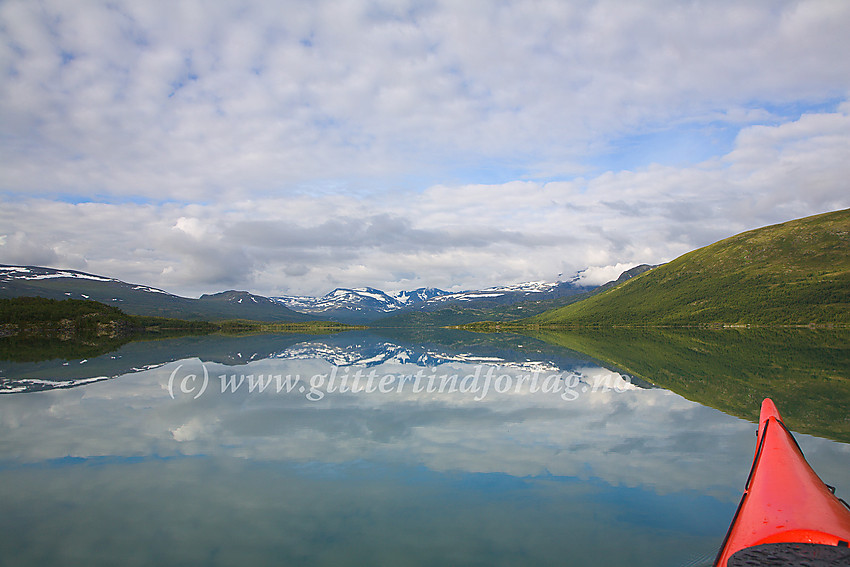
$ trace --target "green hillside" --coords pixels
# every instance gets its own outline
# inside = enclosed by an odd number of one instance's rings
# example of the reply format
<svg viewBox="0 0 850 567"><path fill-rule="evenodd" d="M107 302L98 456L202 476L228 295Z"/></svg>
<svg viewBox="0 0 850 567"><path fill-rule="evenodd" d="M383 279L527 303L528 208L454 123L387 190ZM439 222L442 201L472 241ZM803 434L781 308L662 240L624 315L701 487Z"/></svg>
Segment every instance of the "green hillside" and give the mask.
<svg viewBox="0 0 850 567"><path fill-rule="evenodd" d="M768 325L850 324L850 209L803 218L746 232L689 253L647 272L603 293L574 304L537 315L522 322L545 325L667 325L671 326L741 324Z"/></svg>

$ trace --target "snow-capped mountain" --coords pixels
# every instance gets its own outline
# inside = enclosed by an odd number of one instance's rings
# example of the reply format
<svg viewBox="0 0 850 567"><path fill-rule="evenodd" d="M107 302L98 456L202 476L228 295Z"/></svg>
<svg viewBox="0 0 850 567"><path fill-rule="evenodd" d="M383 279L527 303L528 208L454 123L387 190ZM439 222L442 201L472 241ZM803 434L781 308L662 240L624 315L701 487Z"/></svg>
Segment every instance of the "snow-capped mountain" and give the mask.
<svg viewBox="0 0 850 567"><path fill-rule="evenodd" d="M364 321L406 308L413 308L451 294L435 288L421 288L411 291L403 291L388 293L375 288L366 287L362 288L337 288L322 297L298 296L280 296L271 298L296 312L344 319Z"/></svg>
<svg viewBox="0 0 850 567"><path fill-rule="evenodd" d="M276 301L295 311L313 314L330 314L340 310L355 313L386 313L400 308L402 304L395 298L380 290L372 288L338 288L321 297L297 296L285 296L273 297L272 300Z"/></svg>
<svg viewBox="0 0 850 567"><path fill-rule="evenodd" d="M523 298L531 294L540 294L551 293L558 288L561 283L541 282L528 282L511 285L491 287L480 290L466 291L451 293L446 292L442 295L434 298L430 301L442 303L454 301L470 301L478 299L482 299L502 297L508 296L518 298Z"/></svg>
<svg viewBox="0 0 850 567"><path fill-rule="evenodd" d="M450 293L436 288L431 288L423 287L412 291L399 291L389 294L402 305L406 306L417 305L448 294Z"/></svg>
<svg viewBox="0 0 850 567"><path fill-rule="evenodd" d="M432 310L454 304L462 306L482 306L507 305L530 299L551 299L583 292L593 288L578 285L575 278L569 281L553 282L530 282L457 292L450 292L435 288L420 288L410 291L385 292L374 288L338 288L321 297L295 296L280 296L271 298L294 311L306 314L323 316L348 322L368 322L387 315L405 311Z"/></svg>

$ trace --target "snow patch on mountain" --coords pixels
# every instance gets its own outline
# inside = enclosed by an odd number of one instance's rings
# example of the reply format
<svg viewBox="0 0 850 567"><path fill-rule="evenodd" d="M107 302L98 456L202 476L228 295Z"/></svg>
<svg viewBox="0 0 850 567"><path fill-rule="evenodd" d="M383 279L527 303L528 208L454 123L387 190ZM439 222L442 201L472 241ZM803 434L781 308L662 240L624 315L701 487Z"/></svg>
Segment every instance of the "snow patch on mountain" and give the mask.
<svg viewBox="0 0 850 567"><path fill-rule="evenodd" d="M338 310L351 311L372 311L382 313L388 313L401 308L406 304L382 291L372 288L338 288L321 297L297 296L278 296L271 299L284 305L290 309L304 313L317 314Z"/></svg>
<svg viewBox="0 0 850 567"><path fill-rule="evenodd" d="M509 285L492 287L481 290L483 292L517 292L540 293L548 292L559 286L558 282L552 282L539 281L535 282L528 282Z"/></svg>
<svg viewBox="0 0 850 567"><path fill-rule="evenodd" d="M167 292L160 289L154 288L147 286L139 285L132 288L134 290L143 291L153 293L158 293L168 295L172 295Z"/></svg>
<svg viewBox="0 0 850 567"><path fill-rule="evenodd" d="M62 279L88 280L122 285L136 291L161 294L171 296L172 294L160 289L144 285L137 285L129 284L118 279L112 278L71 270L64 270L41 267L0 265L0 282L10 282L16 280L31 281L35 280ZM84 299L89 297L83 294Z"/></svg>
<svg viewBox="0 0 850 567"><path fill-rule="evenodd" d="M450 292L435 288L420 288L413 290L406 290L387 292L372 288L338 288L321 297L297 296L277 296L272 299L295 311L312 314L318 314L343 311L348 312L362 312L389 313L403 309L421 307L452 302L467 302L482 299L492 299L509 295L516 296L520 299L531 298L535 294L555 293L559 286L572 285L576 278L567 282L552 282L538 281L490 287L485 289L456 292Z"/></svg>
<svg viewBox="0 0 850 567"><path fill-rule="evenodd" d="M4 280L12 279L29 280L35 280L59 278L64 278L85 279L104 282L118 282L118 280L75 271L57 270L46 268L27 267L15 266L0 266L0 277Z"/></svg>

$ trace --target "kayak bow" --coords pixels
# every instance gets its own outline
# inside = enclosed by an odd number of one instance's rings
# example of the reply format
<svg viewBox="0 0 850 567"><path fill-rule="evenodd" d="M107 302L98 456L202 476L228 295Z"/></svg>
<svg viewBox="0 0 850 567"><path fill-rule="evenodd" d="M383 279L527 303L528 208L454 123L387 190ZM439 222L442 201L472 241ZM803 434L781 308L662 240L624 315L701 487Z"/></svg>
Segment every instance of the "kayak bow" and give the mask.
<svg viewBox="0 0 850 567"><path fill-rule="evenodd" d="M850 509L846 503L834 495L834 489L825 484L810 467L794 438L785 426L777 409L771 399L764 399L761 408L756 450L752 466L743 495L715 562L715 567L734 567L748 565L850 565Z"/></svg>

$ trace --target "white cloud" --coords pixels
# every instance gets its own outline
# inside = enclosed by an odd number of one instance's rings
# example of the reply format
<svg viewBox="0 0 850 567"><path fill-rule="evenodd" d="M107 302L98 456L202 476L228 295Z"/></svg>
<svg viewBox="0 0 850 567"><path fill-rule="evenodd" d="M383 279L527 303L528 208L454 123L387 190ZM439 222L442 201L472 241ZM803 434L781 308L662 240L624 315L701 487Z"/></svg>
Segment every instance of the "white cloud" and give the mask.
<svg viewBox="0 0 850 567"><path fill-rule="evenodd" d="M521 160L519 168L581 158L586 149L638 127L694 117L721 107L733 115L754 100L767 98L780 103L847 92L848 63L835 56L848 41L839 22L850 19L847 7L833 2L820 5L715 3L708 7L666 1L651 9L614 3L449 3L428 9L376 10L372 3L295 3L287 9L254 2L242 8L228 3L186 3L168 12L146 5L46 3L44 11L26 3L4 4L6 85L2 90L4 117L15 112L11 134L38 147L14 152L22 160L6 161L3 173L18 190L55 191L112 193L169 196L176 191L189 198L256 191L275 192L291 183L321 178L399 174L451 160L459 152L474 157ZM26 175L46 162L53 174Z"/></svg>
<svg viewBox="0 0 850 567"><path fill-rule="evenodd" d="M153 3L9 2L0 5L0 88L2 232L10 236L0 248L0 261L80 267L193 295L234 285L262 292L323 293L334 285L477 287L520 280L549 279L588 267L660 262L740 230L845 206L850 124L844 99L850 91L850 61L839 55L849 50L850 5L840 2L739 2L629 4L617 2L315 2L183 3L165 10ZM656 144L678 144L685 135L715 152L710 160L686 163L639 163L628 170L608 169L606 158L622 141L649 133ZM702 139L710 129L730 133L714 147Z"/></svg>
<svg viewBox="0 0 850 567"><path fill-rule="evenodd" d="M579 282L583 285L601 285L608 282L616 280L622 273L634 267L634 264L619 263L606 266L590 266L581 272Z"/></svg>

